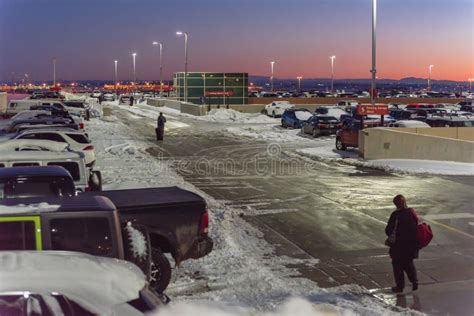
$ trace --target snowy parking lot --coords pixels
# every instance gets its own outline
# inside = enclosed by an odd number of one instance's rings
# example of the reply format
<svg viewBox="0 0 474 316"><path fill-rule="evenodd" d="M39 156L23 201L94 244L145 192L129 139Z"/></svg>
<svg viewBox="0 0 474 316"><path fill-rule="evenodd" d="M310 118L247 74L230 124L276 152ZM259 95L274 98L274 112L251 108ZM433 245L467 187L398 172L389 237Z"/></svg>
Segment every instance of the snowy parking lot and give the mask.
<svg viewBox="0 0 474 316"><path fill-rule="evenodd" d="M302 137L299 130L281 129L278 120L258 114L245 114L229 110L216 111L205 117L191 117L170 109L140 105L132 107L108 104L103 120L92 120L87 129L96 144L99 168L103 171L105 189L176 185L199 193L208 201L211 214L210 233L215 242L214 250L204 258L184 263L173 270L173 280L166 292L173 301L168 312L181 314L194 309L210 314L246 315L255 312L278 312L282 315L294 315L294 310L301 311L301 315L324 313L385 314L410 308L427 311L413 303L414 295L405 304L396 301L393 296L372 295L391 285L390 264L383 242L385 222L392 209L391 199L395 193L403 192L411 197L419 213L442 214L447 210L436 201L456 201L456 213L472 213L472 180L416 175L420 170L409 163L390 169L393 162L383 162L374 169L358 159L356 151L339 152L334 150L334 137ZM448 260L438 251L446 242L464 245L469 238L443 229L442 221L435 229L437 244L427 253L426 262L436 259ZM153 126L160 110L168 117L164 143L155 142ZM446 174L473 174L469 166L447 166ZM438 278L426 270L423 282L427 285L437 283ZM459 221L450 222L455 230L466 231L466 227ZM429 166L421 172L429 174L439 170L440 166ZM449 193L441 189L448 185L455 191ZM436 306L436 302L425 301L426 306Z"/></svg>

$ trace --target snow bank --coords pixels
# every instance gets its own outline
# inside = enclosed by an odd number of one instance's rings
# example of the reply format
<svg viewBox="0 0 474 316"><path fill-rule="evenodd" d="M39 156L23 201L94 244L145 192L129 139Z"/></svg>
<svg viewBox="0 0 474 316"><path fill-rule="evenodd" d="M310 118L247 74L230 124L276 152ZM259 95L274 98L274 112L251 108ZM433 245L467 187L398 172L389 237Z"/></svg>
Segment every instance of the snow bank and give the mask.
<svg viewBox="0 0 474 316"><path fill-rule="evenodd" d="M372 160L364 162L363 166L381 169L390 172L415 173L424 174L454 175L463 175L474 176L474 163L466 163L447 161L420 160L402 159L384 159L382 160Z"/></svg>
<svg viewBox="0 0 474 316"><path fill-rule="evenodd" d="M302 156L314 159L339 160L351 165L378 169L390 172L424 174L451 175L465 175L470 176L474 175L474 163L465 163L445 161L402 159L362 160L358 158L358 154L357 149L351 149L344 151L340 151L335 149L334 139L320 142L320 146L316 147L306 148L296 150L296 153Z"/></svg>
<svg viewBox="0 0 474 316"><path fill-rule="evenodd" d="M177 315L184 316L271 316L300 316L341 315L353 315L354 313L347 311L343 311L342 309L332 305L326 304L313 304L306 300L299 298L291 298L279 307L277 311L273 312L257 312L246 307L238 306L231 306L216 302L204 302L184 303L180 302L176 303L173 302L159 310L159 312L149 314L156 316L173 316Z"/></svg>
<svg viewBox="0 0 474 316"><path fill-rule="evenodd" d="M263 124L272 123L274 124L279 122L278 119L271 118L265 115L257 113L243 113L236 111L232 109L212 109L206 116L198 117L196 119L202 120L218 122L231 123L242 123Z"/></svg>

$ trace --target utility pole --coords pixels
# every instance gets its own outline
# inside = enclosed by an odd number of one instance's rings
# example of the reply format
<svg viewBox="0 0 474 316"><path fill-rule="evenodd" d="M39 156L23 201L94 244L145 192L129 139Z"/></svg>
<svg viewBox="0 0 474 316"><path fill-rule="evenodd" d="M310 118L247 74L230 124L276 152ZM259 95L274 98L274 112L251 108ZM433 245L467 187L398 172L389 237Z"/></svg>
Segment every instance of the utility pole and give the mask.
<svg viewBox="0 0 474 316"><path fill-rule="evenodd" d="M53 86L56 86L56 57L53 57Z"/></svg>
<svg viewBox="0 0 474 316"><path fill-rule="evenodd" d="M377 6L377 0L373 0L372 11L372 67L371 71L372 75L371 88L371 104L375 106L376 92L376 28Z"/></svg>

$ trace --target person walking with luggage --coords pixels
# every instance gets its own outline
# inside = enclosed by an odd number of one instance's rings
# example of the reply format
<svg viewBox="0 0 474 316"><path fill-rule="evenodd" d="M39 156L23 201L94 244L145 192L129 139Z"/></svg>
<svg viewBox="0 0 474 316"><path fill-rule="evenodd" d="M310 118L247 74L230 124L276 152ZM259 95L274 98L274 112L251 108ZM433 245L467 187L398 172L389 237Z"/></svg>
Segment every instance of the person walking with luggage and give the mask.
<svg viewBox="0 0 474 316"><path fill-rule="evenodd" d="M132 94L130 97L130 104L128 105L133 106L134 102L134 98Z"/></svg>
<svg viewBox="0 0 474 316"><path fill-rule="evenodd" d="M162 112L161 111L157 119L157 123L156 134L157 140L163 140L164 136L164 129L166 121L166 119Z"/></svg>
<svg viewBox="0 0 474 316"><path fill-rule="evenodd" d="M412 291L418 290L418 282L416 268L413 260L418 257L419 246L417 239L417 231L418 219L414 210L408 207L404 195L398 195L392 200L397 209L391 215L385 229L387 237L386 244L390 247L389 252L392 262L393 270L396 286L391 288L394 293L402 293L405 285L405 279L404 272L412 284Z"/></svg>

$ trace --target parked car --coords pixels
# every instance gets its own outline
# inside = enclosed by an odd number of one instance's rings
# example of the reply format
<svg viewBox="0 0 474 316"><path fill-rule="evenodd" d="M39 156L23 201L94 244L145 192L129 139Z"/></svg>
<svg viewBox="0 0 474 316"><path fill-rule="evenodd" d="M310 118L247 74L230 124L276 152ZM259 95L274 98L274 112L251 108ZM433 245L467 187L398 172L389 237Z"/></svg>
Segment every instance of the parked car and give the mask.
<svg viewBox="0 0 474 316"><path fill-rule="evenodd" d="M381 125L381 122L373 120L368 121L364 121L364 125L362 127L359 120L354 120L350 121L345 121L343 125L342 129L338 130L336 134L336 150L345 150L349 147L359 147L359 131L364 128L376 127Z"/></svg>
<svg viewBox="0 0 474 316"><path fill-rule="evenodd" d="M90 95L90 97L95 98L99 98L102 94L102 92L98 90L94 90Z"/></svg>
<svg viewBox="0 0 474 316"><path fill-rule="evenodd" d="M107 92L108 93L104 93L102 96L104 101L115 101L115 95L111 93Z"/></svg>
<svg viewBox="0 0 474 316"><path fill-rule="evenodd" d="M167 286L171 276L171 266L164 253L170 253L177 264L188 259L197 259L211 252L213 245L212 239L208 235L208 214L205 200L193 193L174 187L165 188L134 189L126 190L104 191L103 194L89 193L67 198L48 198L0 199L0 208L6 211L0 213L0 240L9 240L8 244L0 242L0 250L55 250L78 251L94 255L123 259L135 263L144 273L154 289L161 294ZM12 235L8 227L25 227ZM30 242L24 243L27 238Z"/></svg>
<svg viewBox="0 0 474 316"><path fill-rule="evenodd" d="M54 196L63 197L75 195L75 185L71 175L65 168L58 166L49 166L45 167L26 167L0 168L0 199L37 197Z"/></svg>
<svg viewBox="0 0 474 316"><path fill-rule="evenodd" d="M299 109L291 108L293 109L289 109L285 110L281 118L281 123L283 128L291 127L295 129L299 129L303 126L303 122L307 121L308 119L312 117L312 113L309 110L305 109Z"/></svg>
<svg viewBox="0 0 474 316"><path fill-rule="evenodd" d="M51 115L51 111L37 110L25 110L27 111L22 111L16 114L11 117L6 119L0 120L0 132L5 132L12 123L13 122L23 120L29 120L41 115Z"/></svg>
<svg viewBox="0 0 474 316"><path fill-rule="evenodd" d="M313 137L317 137L323 135L328 135L335 134L337 130L341 128L342 126L338 119L332 116L322 115L314 115L308 120L303 123L302 130L302 134L309 134L313 136Z"/></svg>
<svg viewBox="0 0 474 316"><path fill-rule="evenodd" d="M353 108L358 107L356 106L360 104L359 103L358 101L350 100L346 100L344 101L340 101L337 103L337 107L338 106L345 109L349 108Z"/></svg>
<svg viewBox="0 0 474 316"><path fill-rule="evenodd" d="M67 128L43 128L39 129L29 129L16 134L10 134L0 139L0 143L7 140L33 139L34 140L47 140L55 142L68 143L70 150L81 152L84 154L86 166L90 168L94 165L96 159L94 146L89 139L87 134L81 131Z"/></svg>
<svg viewBox="0 0 474 316"><path fill-rule="evenodd" d="M77 252L57 251L5 251L0 253L0 311L0 315L74 315L81 316L104 315L125 315L129 316L142 315L149 312L157 312L160 306L164 305L164 300L149 289L147 280L139 268L129 262L111 258L99 257ZM32 224L26 221L23 227L14 222L12 226L2 223L7 232L1 232L2 237L8 237L1 240L2 246L7 241L22 242L18 238L18 228L26 230L24 241L29 247L33 236L37 232L31 230ZM18 244L13 244L11 248L15 248Z"/></svg>
<svg viewBox="0 0 474 316"><path fill-rule="evenodd" d="M338 106L322 106L317 108L316 107L315 114L320 115L327 115L332 116L339 120L340 121L341 120L341 116L345 115L349 114L348 113Z"/></svg>
<svg viewBox="0 0 474 316"><path fill-rule="evenodd" d="M414 120L400 120L389 124L389 127L402 128L428 128L431 126L426 123L422 121Z"/></svg>
<svg viewBox="0 0 474 316"><path fill-rule="evenodd" d="M421 109L434 108L434 106L433 104L421 103L411 103L413 104L408 104L405 108L406 110Z"/></svg>
<svg viewBox="0 0 474 316"><path fill-rule="evenodd" d="M119 104L125 104L129 105L130 103L131 95L127 94L122 94L119 99Z"/></svg>
<svg viewBox="0 0 474 316"><path fill-rule="evenodd" d="M432 127L474 127L474 117L470 118L466 117L460 117L454 116L452 117L430 117L426 119L426 123L430 125Z"/></svg>
<svg viewBox="0 0 474 316"><path fill-rule="evenodd" d="M85 165L84 154L80 152L58 151L31 150L21 151L8 151L0 151L0 168L9 167L43 166L60 166L66 169L71 175L74 181L76 191L83 192L91 190L97 190L101 189L101 185L97 179L100 175L100 171L94 171L87 169Z"/></svg>
<svg viewBox="0 0 474 316"><path fill-rule="evenodd" d="M459 102L457 104L460 108L461 111L472 112L470 113L474 112L474 101L472 100L467 100Z"/></svg>
<svg viewBox="0 0 474 316"><path fill-rule="evenodd" d="M11 120L10 125L3 130L4 133L15 133L20 132L24 130L29 129L48 127L56 127L58 126L65 127L77 130L84 128L84 124L78 123L70 116L55 116L43 115L41 116L37 116L33 118L24 120L12 121Z"/></svg>
<svg viewBox="0 0 474 316"><path fill-rule="evenodd" d="M280 117L282 116L285 110L293 108L295 106L287 101L274 101L271 103L266 105L265 108L266 113L268 116L272 116L273 118Z"/></svg>

